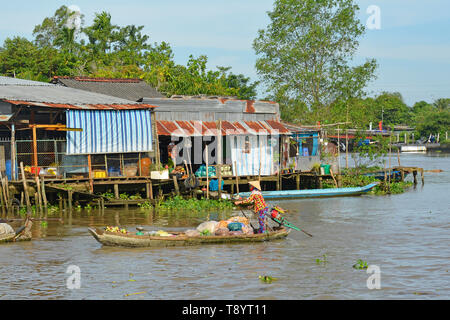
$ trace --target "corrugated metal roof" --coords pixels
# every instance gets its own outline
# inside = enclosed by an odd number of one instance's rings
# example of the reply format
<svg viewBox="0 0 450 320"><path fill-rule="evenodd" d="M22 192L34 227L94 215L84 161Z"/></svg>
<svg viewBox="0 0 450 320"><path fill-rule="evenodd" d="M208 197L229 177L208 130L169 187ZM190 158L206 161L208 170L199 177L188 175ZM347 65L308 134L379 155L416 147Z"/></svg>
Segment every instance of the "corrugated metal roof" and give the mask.
<svg viewBox="0 0 450 320"><path fill-rule="evenodd" d="M156 122L158 135L167 136L216 136L218 131L216 122L200 121L168 121L158 120ZM290 134L290 131L284 127L281 123L274 121L247 121L235 121L237 122L222 121L222 135L263 135Z"/></svg>
<svg viewBox="0 0 450 320"><path fill-rule="evenodd" d="M144 109L155 108L156 106L145 104L99 104L77 105L66 104L44 103L31 102L16 100L2 100L16 105L27 105L40 107L57 108L64 109L99 110L125 110L140 109Z"/></svg>
<svg viewBox="0 0 450 320"><path fill-rule="evenodd" d="M216 113L220 112L235 113L264 114L277 114L279 110L279 106L276 102L264 101L242 100L218 98L192 98L185 97L181 98L144 98L142 102L160 106L156 112L162 113L160 112L207 112Z"/></svg>
<svg viewBox="0 0 450 320"><path fill-rule="evenodd" d="M0 82L0 99L11 103L54 108L75 109L133 109L152 108L154 105L146 104L142 104L135 101L128 100L106 95L65 87L57 85L18 79L5 77L1 77Z"/></svg>
<svg viewBox="0 0 450 320"><path fill-rule="evenodd" d="M42 82L34 81L16 78L7 77L3 76L0 76L0 86L6 85L7 86L11 85L30 86L51 86L53 85L48 83Z"/></svg>
<svg viewBox="0 0 450 320"><path fill-rule="evenodd" d="M140 79L117 79L99 78L77 77L73 78L61 77L55 77L53 82L68 87L107 95L129 100L136 101L146 98L162 98L164 96L144 81Z"/></svg>

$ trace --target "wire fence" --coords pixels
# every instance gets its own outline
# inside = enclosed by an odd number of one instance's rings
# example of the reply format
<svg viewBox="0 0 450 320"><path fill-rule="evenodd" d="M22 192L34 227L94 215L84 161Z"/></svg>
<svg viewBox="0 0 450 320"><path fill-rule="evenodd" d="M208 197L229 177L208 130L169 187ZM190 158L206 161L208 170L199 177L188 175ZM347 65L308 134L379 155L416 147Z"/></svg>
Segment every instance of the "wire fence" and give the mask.
<svg viewBox="0 0 450 320"><path fill-rule="evenodd" d="M70 155L66 153L66 140L37 140L37 164L34 163L33 140L17 140L15 143L16 156L15 163L15 177L12 177L11 155L12 145L11 140L0 140L0 170L5 171L11 181L19 178L18 170L21 162L23 162L25 174L29 176L33 176L37 167L38 174L47 178L61 179L64 178L89 178L89 159L88 155ZM149 176L148 170L143 170L142 160L146 158L145 166L148 167L148 154L144 153L122 153L118 154L99 154L91 155L91 178L122 177Z"/></svg>

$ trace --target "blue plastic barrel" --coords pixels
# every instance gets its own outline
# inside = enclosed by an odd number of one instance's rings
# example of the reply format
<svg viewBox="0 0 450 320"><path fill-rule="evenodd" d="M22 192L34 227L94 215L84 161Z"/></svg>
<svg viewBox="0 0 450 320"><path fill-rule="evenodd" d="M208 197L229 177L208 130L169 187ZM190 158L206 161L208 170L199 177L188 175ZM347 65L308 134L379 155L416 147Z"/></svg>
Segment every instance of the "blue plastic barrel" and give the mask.
<svg viewBox="0 0 450 320"><path fill-rule="evenodd" d="M5 163L6 174L9 180L11 181L12 179L12 171L11 160L6 160Z"/></svg>

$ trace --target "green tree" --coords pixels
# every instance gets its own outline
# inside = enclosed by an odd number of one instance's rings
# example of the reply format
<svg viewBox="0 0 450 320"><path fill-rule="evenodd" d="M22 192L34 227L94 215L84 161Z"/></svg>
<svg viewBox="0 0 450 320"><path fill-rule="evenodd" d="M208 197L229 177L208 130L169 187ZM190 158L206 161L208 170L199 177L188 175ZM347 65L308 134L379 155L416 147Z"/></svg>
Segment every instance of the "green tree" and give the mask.
<svg viewBox="0 0 450 320"><path fill-rule="evenodd" d="M33 30L34 42L39 48L48 47L53 47L63 49L67 49L68 51L72 51L77 38L80 35L82 26L84 22L84 15L80 15L80 26L74 26L69 20L80 13L72 11L66 6L64 5L57 9L52 17L46 17L41 24L37 25Z"/></svg>
<svg viewBox="0 0 450 320"><path fill-rule="evenodd" d="M83 29L83 31L87 36L89 40L88 48L92 50L94 55L103 55L103 56L111 51L113 43L116 41L118 35L119 29L118 25L113 25L111 21L111 15L104 11L100 13L96 13L94 20L92 25Z"/></svg>
<svg viewBox="0 0 450 320"><path fill-rule="evenodd" d="M407 124L410 122L412 115L412 110L404 103L402 95L397 92L394 93L384 92L375 99L375 111L377 120L379 121L383 120L384 125L388 126L392 125Z"/></svg>
<svg viewBox="0 0 450 320"><path fill-rule="evenodd" d="M340 100L345 101L351 97L358 97L363 95L367 83L374 78L374 72L376 68L376 61L372 59L361 65L351 66L352 58L358 47L358 38L363 35L365 28L357 18L358 7L350 0L276 0L273 11L268 13L271 21L268 27L264 30L260 30L258 36L254 41L253 46L258 56L256 64L256 68L263 81L274 96L283 97L284 102L290 99L301 101L313 111L315 120L319 120L326 115L325 107Z"/></svg>

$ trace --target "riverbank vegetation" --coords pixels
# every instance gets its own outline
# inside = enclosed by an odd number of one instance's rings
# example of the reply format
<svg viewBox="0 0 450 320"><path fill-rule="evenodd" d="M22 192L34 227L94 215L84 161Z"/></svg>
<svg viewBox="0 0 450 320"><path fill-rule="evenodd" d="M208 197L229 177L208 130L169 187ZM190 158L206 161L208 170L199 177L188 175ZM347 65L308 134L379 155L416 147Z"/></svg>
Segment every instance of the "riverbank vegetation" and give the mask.
<svg viewBox="0 0 450 320"><path fill-rule="evenodd" d="M262 87L266 93L263 99L279 102L282 119L288 122L307 125L347 122L341 129L350 128L368 129L371 122L375 129L381 120L385 128L403 124L415 128L415 138L427 138L438 133L442 141L450 126L450 99L440 98L432 102L419 101L410 107L405 103L401 94L396 92L383 92L373 97L367 97L366 86L376 78L377 61L369 58L358 66L352 62L360 40L365 35L365 27L358 18L359 7L351 0L297 1L275 0L273 11L268 13L271 21L267 27L259 32L252 46L257 56L256 69L262 81L251 82L250 78L242 74L234 74L229 67L218 66L213 70L207 69L208 59L207 55L191 56L185 65L175 63L172 47L167 42L151 43L148 35L143 32L144 26L129 25L120 26L113 23L113 17L107 12L96 13L91 24L86 25L83 15L64 6L57 9L53 15L44 19L41 24L34 26L32 39L17 36L6 39L0 47L0 75L47 82L55 76L81 76L115 78L141 78L165 95L207 95L232 96L242 99L256 99L258 86ZM308 18L299 20L299 16Z"/></svg>
<svg viewBox="0 0 450 320"><path fill-rule="evenodd" d="M144 26L127 25L121 26L113 24L111 15L107 12L96 13L91 25L85 26L84 16L78 12L73 11L64 5L57 9L53 16L45 18L41 24L35 26L32 40L18 36L6 39L0 49L0 75L39 81L49 82L54 76L81 76L115 78L137 78L142 79L167 96L176 95L197 95L201 94L227 96L233 96L243 99L255 99L257 82L251 83L249 78L241 74L233 74L230 67L218 67L214 70L207 70L208 57L204 54L197 57L191 55L186 65L175 64L173 51L170 45L165 42L151 44L149 36L143 33Z"/></svg>

